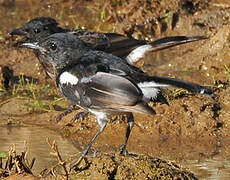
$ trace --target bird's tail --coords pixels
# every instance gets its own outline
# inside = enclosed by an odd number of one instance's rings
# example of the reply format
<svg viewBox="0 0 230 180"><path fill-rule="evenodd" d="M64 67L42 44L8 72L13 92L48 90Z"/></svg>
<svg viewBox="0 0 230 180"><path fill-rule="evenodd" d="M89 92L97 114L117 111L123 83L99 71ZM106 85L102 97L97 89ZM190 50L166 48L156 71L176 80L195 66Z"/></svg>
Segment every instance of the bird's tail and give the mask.
<svg viewBox="0 0 230 180"><path fill-rule="evenodd" d="M165 77L149 76L144 77L142 76L143 79L138 83L138 86L141 88L147 88L156 87L168 87L172 86L173 87L182 88L188 90L189 92L203 94L207 95L213 98L214 96L212 89L208 87L202 86L198 84L190 82L188 82L172 78Z"/></svg>
<svg viewBox="0 0 230 180"><path fill-rule="evenodd" d="M168 48L175 46L200 40L207 39L207 37L203 36L195 36L191 37L181 36L170 36L172 37L167 37L159 39L155 41L148 43L149 44L140 45L135 48L127 55L126 59L129 64L135 64L141 59L149 52L152 52Z"/></svg>
<svg viewBox="0 0 230 180"><path fill-rule="evenodd" d="M203 36L195 36L191 37L181 36L170 36L172 37L168 37L162 38L158 40L154 41L150 43L148 43L152 46L151 51L157 51L163 49L164 49L178 45L187 43L200 40L207 39L207 37Z"/></svg>

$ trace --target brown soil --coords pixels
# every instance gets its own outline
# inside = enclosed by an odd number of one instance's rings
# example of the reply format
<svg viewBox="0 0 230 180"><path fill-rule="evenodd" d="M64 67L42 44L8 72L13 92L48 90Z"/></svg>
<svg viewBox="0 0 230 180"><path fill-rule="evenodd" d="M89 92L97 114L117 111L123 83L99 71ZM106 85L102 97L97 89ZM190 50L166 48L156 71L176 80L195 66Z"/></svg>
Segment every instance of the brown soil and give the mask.
<svg viewBox="0 0 230 180"><path fill-rule="evenodd" d="M209 39L198 42L183 45L149 55L140 65L143 70L151 74L174 77L213 87L216 96L215 100L205 96L189 94L185 92L173 90L168 92L170 106L159 104L152 104L157 113L154 117L135 114L135 126L131 134L127 149L134 154L144 154L169 160L178 161L185 159L199 159L203 157L210 157L218 153L219 148L227 149L223 154L229 157L229 142L224 141L230 136L230 102L230 88L229 84L230 72L229 36L230 32L230 2L226 0L197 0L193 1L185 0L170 1L166 0L152 1L144 0L133 0L131 4L126 1L106 1L102 4L98 1L74 1L68 0L57 3L51 3L54 1L34 1L30 5L30 1L19 1L9 5L4 4L0 5L0 15L1 19L0 30L0 67L8 66L13 70L15 75L24 74L38 79L37 87L43 89L44 85L52 84L47 93L36 91L36 99L47 104L55 97L60 97L56 90L53 82L46 80L41 68L32 52L22 49L17 49L11 46L16 39L11 39L7 34L10 30L21 25L36 16L51 16L57 19L61 25L75 28L83 26L93 31L112 31L141 39L145 38L150 40L166 36L181 35L191 36L198 35L205 35ZM4 124L8 122L34 124L47 127L60 132L74 143L82 147L86 144L96 131L97 124L92 115L76 123L69 123L75 113L67 116L59 124L55 124L55 118L63 109L67 107L67 103L63 100L51 107L48 112L41 106L30 106L34 101L34 96L26 94L24 90L14 91L13 84L8 92L0 90L0 123ZM123 142L126 126L125 120L121 117L114 117L112 122L108 126L93 146L92 151L96 149L108 153L88 160L92 163L76 176L80 179L84 177L108 179L111 173L115 179L133 178L134 174L137 178L142 177L153 179L154 175L152 168L157 160L146 156L130 157L121 157L114 154ZM159 177L169 173L172 177L184 172L175 165L169 165L167 173L164 171L163 175L157 170ZM170 174L170 168L173 166L174 173ZM144 168L138 169L139 165Z"/></svg>

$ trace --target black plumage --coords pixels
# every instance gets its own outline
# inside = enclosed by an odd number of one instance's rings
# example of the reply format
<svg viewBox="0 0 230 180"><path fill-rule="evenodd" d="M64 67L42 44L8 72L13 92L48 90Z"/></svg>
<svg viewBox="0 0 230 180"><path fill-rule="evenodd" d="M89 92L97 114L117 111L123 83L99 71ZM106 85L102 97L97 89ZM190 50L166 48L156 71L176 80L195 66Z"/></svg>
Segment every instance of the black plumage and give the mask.
<svg viewBox="0 0 230 180"><path fill-rule="evenodd" d="M75 167L87 153L90 148L97 137L104 129L109 121L108 115L115 114L126 114L128 117L128 125L124 143L120 149L120 154L127 154L126 145L132 128L134 123L133 112L152 115L156 113L148 104L149 101L154 101L159 95L163 96L160 88L163 87L173 86L186 89L191 92L205 94L213 96L211 89L192 83L170 78L162 77L150 76L138 68L129 64L123 59L101 51L93 50L83 41L72 34L64 33L56 33L43 40L42 42L34 43L23 43L22 46L38 50L57 71L56 82L58 87L62 93L72 104L80 107L85 110L90 112L95 115L100 128L83 151L81 156L73 164Z"/></svg>
<svg viewBox="0 0 230 180"><path fill-rule="evenodd" d="M162 38L152 42L148 42L143 40L139 40L114 33L108 33L90 32L86 30L78 29L72 30L59 27L55 19L48 17L38 17L33 19L20 28L12 30L10 33L12 35L18 35L23 36L27 38L26 42L40 42L45 38L52 34L59 33L68 33L73 34L85 42L91 49L104 51L126 59L129 64L134 64L142 58L143 58L146 53L150 51L155 51L186 43L201 40L207 37L199 36L190 37L182 36L175 36ZM56 74L56 70L51 68L53 67L50 64L46 59L42 57L38 50L34 50L35 53L43 67L47 75L52 78L55 78Z"/></svg>
<svg viewBox="0 0 230 180"><path fill-rule="evenodd" d="M38 42L42 41L47 37L52 34L59 33L67 33L72 34L76 36L85 42L91 49L104 51L118 56L123 58L130 64L134 64L138 61L143 58L146 53L150 51L155 51L167 48L181 44L195 41L205 39L205 37L201 36L188 37L184 36L178 36L166 37L149 43L143 40L139 40L114 33L108 33L90 32L86 30L78 29L72 30L59 27L55 19L48 17L38 17L33 19L20 28L12 30L10 33L12 35L19 35L24 36L27 38L26 42ZM57 70L39 51L35 49L34 52L38 58L47 76L54 80L57 74ZM159 91L157 96L154 101L163 103L168 104L167 100L164 97ZM65 111L57 117L57 121L59 121L66 115L72 112L72 110L76 108L72 106ZM79 115L82 116L87 114L87 112ZM78 115L77 114L76 118L80 117Z"/></svg>

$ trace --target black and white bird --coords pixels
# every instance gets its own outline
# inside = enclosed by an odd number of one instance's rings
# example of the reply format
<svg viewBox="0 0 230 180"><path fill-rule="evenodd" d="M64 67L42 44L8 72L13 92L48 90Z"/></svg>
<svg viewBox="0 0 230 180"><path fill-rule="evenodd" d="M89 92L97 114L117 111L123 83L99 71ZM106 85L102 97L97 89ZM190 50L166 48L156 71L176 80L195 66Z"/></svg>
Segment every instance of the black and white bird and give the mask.
<svg viewBox="0 0 230 180"><path fill-rule="evenodd" d="M185 36L178 36L166 37L149 43L143 40L139 40L114 33L108 33L90 32L85 30L79 29L74 30L66 29L59 27L57 22L55 19L48 17L38 17L33 19L21 27L17 29L12 30L10 34L13 35L18 35L26 37L26 42L38 42L42 41L47 37L52 34L59 33L68 33L73 34L85 42L91 49L105 51L113 54L123 58L130 64L134 64L145 56L146 53L150 51L155 51L186 43L201 40L206 38L202 36L187 37ZM57 70L52 65L39 51L35 49L34 52L42 66L47 76L55 80L57 74ZM57 123L65 116L73 111L77 106L70 106L69 108L57 117ZM87 112L83 112L76 115L73 119L79 119L84 118L87 114ZM167 103L163 96L158 95L158 100Z"/></svg>
<svg viewBox="0 0 230 180"><path fill-rule="evenodd" d="M174 46L200 40L207 38L203 36L185 37L187 36L175 36L167 37L150 42L142 40L138 40L131 37L127 37L120 34L114 33L110 33L90 32L86 30L78 29L72 30L59 27L57 22L55 19L48 17L37 17L28 22L20 28L12 30L10 33L12 35L18 35L23 36L27 38L26 42L40 42L45 38L52 34L59 33L69 33L75 35L89 45L92 49L104 51L123 58L130 64L135 64L144 57L146 53L156 51ZM40 52L36 50L34 51L45 71L48 76L52 78L56 78L56 70L52 68L51 64L39 53Z"/></svg>
<svg viewBox="0 0 230 180"><path fill-rule="evenodd" d="M207 94L205 95L213 96L211 89L193 83L165 77L150 76L138 68L129 64L126 60L101 51L93 50L83 41L72 34L64 33L57 33L48 37L41 42L23 43L22 46L28 48L34 49L40 52L42 56L48 60L57 71L56 82L57 86L70 103L79 107L95 115L99 126L98 130L91 140L82 152L81 156L72 164L72 167L76 167L81 160L85 156L96 139L102 132L109 121L108 115L119 114L126 114L128 118L128 125L124 142L120 149L120 154L127 154L126 145L132 128L134 124L134 120L133 113L138 113L154 115L155 111L148 105L148 101L153 101L159 97L157 96L163 96L160 88L172 86L182 88L194 93Z"/></svg>

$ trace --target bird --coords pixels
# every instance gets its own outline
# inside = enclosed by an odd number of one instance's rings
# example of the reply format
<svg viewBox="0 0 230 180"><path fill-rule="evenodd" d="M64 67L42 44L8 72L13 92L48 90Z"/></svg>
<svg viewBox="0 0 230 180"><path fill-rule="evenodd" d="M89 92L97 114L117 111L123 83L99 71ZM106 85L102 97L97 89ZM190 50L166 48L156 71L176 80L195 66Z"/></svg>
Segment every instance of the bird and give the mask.
<svg viewBox="0 0 230 180"><path fill-rule="evenodd" d="M58 22L54 19L50 17L37 17L24 24L21 28L13 29L10 33L11 36L17 35L26 37L26 41L30 42L41 41L48 36L55 33L67 33L74 34L90 46L92 49L104 51L126 59L129 64L135 64L144 57L146 53L156 51L167 48L182 44L196 41L206 39L206 36L194 36L190 37L182 36L174 36L166 37L156 40L152 42L148 42L144 40L138 40L134 38L115 33L108 33L92 32L85 30L81 29L77 29L73 30L64 28L58 26ZM38 58L48 77L53 78L55 77L55 70L51 68L49 62L42 58L38 51L35 50L34 53Z"/></svg>
<svg viewBox="0 0 230 180"><path fill-rule="evenodd" d="M172 86L185 89L191 92L204 94L214 98L214 95L211 89L192 82L187 82L172 78L155 76L151 76L144 72L139 68L129 64L126 60L108 53L102 51L94 50L86 43L72 34L64 33L57 33L47 37L43 41L37 42L26 42L20 45L23 47L37 50L48 60L57 71L56 80L56 84L60 91L69 102L93 114L96 118L99 128L96 133L85 147L80 155L71 165L71 169L77 168L78 165L87 154L96 139L103 131L109 121L109 115L125 114L128 119L124 143L120 146L119 153L124 155L128 154L126 147L132 128L134 125L134 118L133 113L138 113L152 115L156 114L155 110L147 103L156 99L157 99L158 95L163 96L161 88L166 88Z"/></svg>
<svg viewBox="0 0 230 180"><path fill-rule="evenodd" d="M67 33L72 34L76 36L85 42L90 47L95 50L99 50L111 53L124 59L130 64L134 65L144 57L146 53L156 51L167 48L182 44L205 39L207 38L203 36L195 36L191 37L181 36L176 36L166 37L156 40L152 42L148 42L143 40L138 40L131 37L127 37L120 34L114 33L108 33L92 32L85 30L81 29L77 29L73 30L64 28L58 26L58 22L54 19L50 17L36 17L28 22L20 28L14 29L9 33L13 36L18 35L26 37L26 42L37 42L41 41L45 38L52 34L59 33ZM45 71L46 77L50 77L51 79L55 80L56 75L57 71L50 63L38 50L33 50L43 68ZM65 116L70 113L78 107L74 106L71 106L56 118L57 123ZM76 120L83 119L88 113L86 112L79 112L72 120ZM163 103L168 104L165 98L159 95L158 100Z"/></svg>

